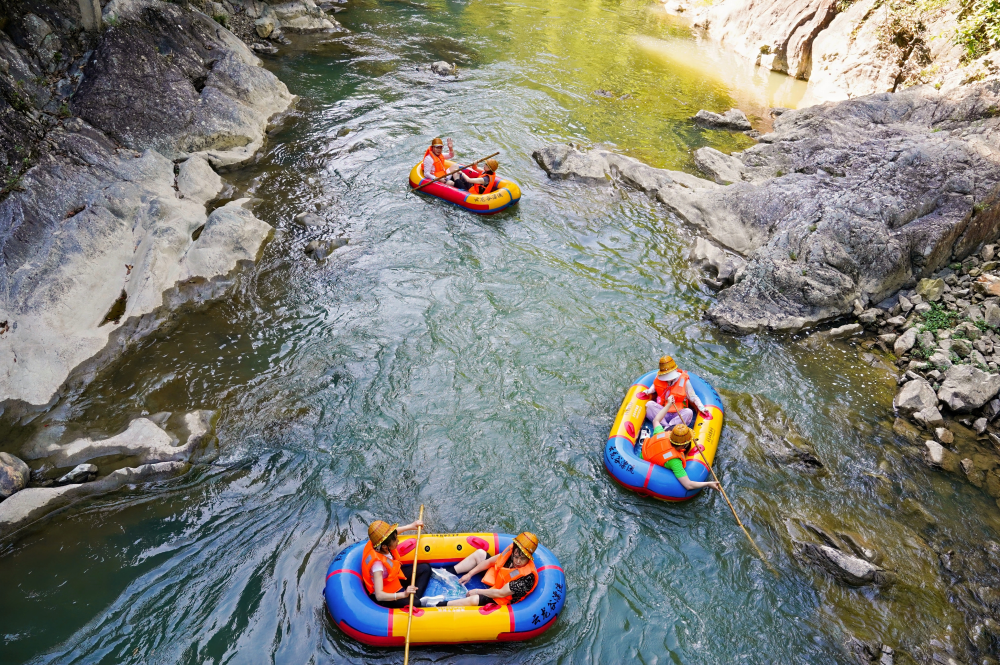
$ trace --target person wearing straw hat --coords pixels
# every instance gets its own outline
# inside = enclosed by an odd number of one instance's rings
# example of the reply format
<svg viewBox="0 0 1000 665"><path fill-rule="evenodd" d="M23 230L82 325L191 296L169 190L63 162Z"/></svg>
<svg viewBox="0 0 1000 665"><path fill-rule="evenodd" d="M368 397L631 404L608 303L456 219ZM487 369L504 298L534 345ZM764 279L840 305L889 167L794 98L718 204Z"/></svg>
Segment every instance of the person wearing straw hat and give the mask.
<svg viewBox="0 0 1000 665"><path fill-rule="evenodd" d="M691 480L687 475L685 469L686 462L693 457L692 452L693 435L691 429L683 423L676 424L668 433L661 424L669 412L669 407L664 406L653 419L653 435L643 442L641 453L642 459L667 468L671 470L681 485L688 491L708 487L717 490L721 489L719 483L715 481L703 482ZM698 446L695 452L702 452L702 447Z"/></svg>
<svg viewBox="0 0 1000 665"><path fill-rule="evenodd" d="M484 571L483 582L488 588L468 590L466 598L437 603L437 607L450 606L482 606L492 603L499 605L507 605L518 602L531 593L538 584L538 575L533 560L533 554L537 548L539 540L537 536L530 532L521 532L504 551L488 559L484 550L477 549L454 567L456 574L462 574L460 581L463 585L468 583L474 575Z"/></svg>
<svg viewBox="0 0 1000 665"><path fill-rule="evenodd" d="M652 421L663 406L668 408L669 416L663 426L664 430L669 430L681 422L690 428L694 423L694 411L688 406L692 403L706 419L711 415L694 390L687 373L679 369L671 356L662 356L659 361L659 369L652 386L636 394L637 399L650 399L646 406L646 418Z"/></svg>
<svg viewBox="0 0 1000 665"><path fill-rule="evenodd" d="M365 545L362 555L362 579L370 598L383 607L400 609L409 606L409 595L415 595L415 599L419 600L425 592L431 578L431 567L425 563L417 563L416 584L403 586L413 577L412 564L401 564L401 558L397 551L398 539L398 532L415 530L424 525L421 519L400 528L398 524L391 525L381 520L371 522L368 530L369 542Z"/></svg>
<svg viewBox="0 0 1000 665"><path fill-rule="evenodd" d="M484 171L480 173L471 169L456 172L451 178L453 186L459 189L469 191L473 194L488 194L496 190L497 179L496 172L500 166L497 160L490 158L485 160ZM469 171L472 171L471 176Z"/></svg>

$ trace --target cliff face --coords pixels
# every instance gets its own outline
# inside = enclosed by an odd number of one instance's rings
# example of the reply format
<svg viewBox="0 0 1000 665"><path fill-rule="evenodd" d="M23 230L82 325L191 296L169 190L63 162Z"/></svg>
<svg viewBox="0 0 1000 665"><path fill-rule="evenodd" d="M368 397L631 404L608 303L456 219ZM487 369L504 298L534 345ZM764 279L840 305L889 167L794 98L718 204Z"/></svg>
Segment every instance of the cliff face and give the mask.
<svg viewBox="0 0 1000 665"><path fill-rule="evenodd" d="M101 33L83 33L76 1L8 5L0 35L0 86L6 103L0 154L11 171L0 206L0 403L11 400L45 405L73 372L92 371L131 340L156 328L173 305L220 295L241 263L255 260L272 229L235 201L209 214L205 206L224 186L213 170L248 162L262 145L269 118L289 107L294 98L239 39L211 18L193 9L158 1L116 2L118 12Z"/></svg>
<svg viewBox="0 0 1000 665"><path fill-rule="evenodd" d="M762 67L810 81L810 85L800 106L852 98L880 92L894 92L915 84L940 82L952 72L962 67L966 49L956 43L956 32L963 7L958 0L930 3L893 0L719 0L709 3L687 0L666 0L666 11L691 21L692 26Z"/></svg>

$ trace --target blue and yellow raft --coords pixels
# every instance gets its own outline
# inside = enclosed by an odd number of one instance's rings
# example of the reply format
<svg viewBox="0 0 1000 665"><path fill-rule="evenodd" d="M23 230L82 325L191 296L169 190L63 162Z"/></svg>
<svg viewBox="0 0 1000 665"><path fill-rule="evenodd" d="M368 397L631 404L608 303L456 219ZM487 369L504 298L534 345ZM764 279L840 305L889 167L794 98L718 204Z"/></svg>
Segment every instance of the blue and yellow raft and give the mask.
<svg viewBox="0 0 1000 665"><path fill-rule="evenodd" d="M657 372L652 371L638 379L628 390L617 415L604 450L604 464L611 477L622 486L644 495L667 501L683 501L697 495L701 490L686 491L670 470L641 459L638 441L644 427L651 431L652 425L646 418L646 400L637 399L635 394L651 387ZM709 466L713 463L723 425L724 411L721 399L715 389L697 375L689 372L692 387L712 415L709 421L698 414L693 428L694 442L703 446L705 450L686 462L685 469L690 480L705 481L711 476Z"/></svg>
<svg viewBox="0 0 1000 665"><path fill-rule="evenodd" d="M539 578L536 588L521 601L507 606L491 604L481 607L414 608L410 644L440 644L526 640L538 636L553 626L564 605L566 589L565 575L555 554L540 544L534 554L534 561ZM336 556L328 569L324 594L328 610L335 624L348 635L366 644L378 646L404 646L409 609L387 609L371 600L364 587L361 574L361 561L365 540L346 547ZM494 533L462 533L421 535L419 562L441 567L457 564L475 549L484 549L489 557L502 551L512 543L514 536ZM412 563L416 536L401 536L398 548L403 563Z"/></svg>

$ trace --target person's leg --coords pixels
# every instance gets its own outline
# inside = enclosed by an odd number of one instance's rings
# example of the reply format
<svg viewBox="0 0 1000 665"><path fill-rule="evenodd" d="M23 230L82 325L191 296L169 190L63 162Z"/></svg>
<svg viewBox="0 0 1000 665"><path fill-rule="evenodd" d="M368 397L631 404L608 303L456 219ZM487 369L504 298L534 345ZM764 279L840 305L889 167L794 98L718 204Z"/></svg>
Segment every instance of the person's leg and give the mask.
<svg viewBox="0 0 1000 665"><path fill-rule="evenodd" d="M479 605L482 597L477 594L468 597L446 602L446 606L451 607L470 606Z"/></svg>
<svg viewBox="0 0 1000 665"><path fill-rule="evenodd" d="M689 408L684 408L678 413L683 421L688 427L692 427L694 422L695 415L693 410Z"/></svg>
<svg viewBox="0 0 1000 665"><path fill-rule="evenodd" d="M402 572L406 577L406 581L403 585L404 587L408 586L412 583L419 588L415 596L415 600L422 598L430 581L431 573L430 565L425 563L418 563L415 583L413 576L413 568L412 564L404 564L400 567Z"/></svg>
<svg viewBox="0 0 1000 665"><path fill-rule="evenodd" d="M454 566L456 574L462 575L468 572L486 560L487 556L486 551L479 549L477 549L460 562Z"/></svg>
<svg viewBox="0 0 1000 665"><path fill-rule="evenodd" d="M646 418L652 423L661 408L663 407L657 403L653 398L647 402L646 407Z"/></svg>

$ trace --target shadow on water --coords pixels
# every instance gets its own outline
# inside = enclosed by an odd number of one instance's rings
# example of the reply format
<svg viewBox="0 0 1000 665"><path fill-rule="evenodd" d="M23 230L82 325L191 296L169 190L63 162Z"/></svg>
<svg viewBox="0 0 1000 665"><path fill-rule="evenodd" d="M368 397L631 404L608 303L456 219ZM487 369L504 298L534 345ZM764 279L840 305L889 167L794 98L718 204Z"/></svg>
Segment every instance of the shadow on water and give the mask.
<svg viewBox="0 0 1000 665"><path fill-rule="evenodd" d="M267 63L302 99L296 117L276 128L258 165L225 175L236 195L257 197L256 214L277 229L258 266L239 277L231 296L182 315L29 424L52 438L118 433L138 414L219 408L219 458L176 480L109 495L65 512L4 549L0 639L6 663L399 662L400 652L360 646L330 624L320 598L326 567L339 548L364 537L370 519L411 520L421 502L435 532L532 529L559 556L568 577L567 606L554 629L527 644L415 649L415 662L843 662L848 635L897 647L897 663L926 658L932 638L961 655L968 625L952 601L958 576L942 569L941 556L997 539L999 513L985 494L921 464L920 448L893 432L888 415L895 385L878 355L847 342L806 350L793 337L725 336L700 318L712 298L684 258L690 234L649 198L613 185L594 187L547 179L529 155L550 140L607 143L661 166L691 169L690 151L704 144L728 151L749 146L748 137L701 131L685 119L699 109L724 110L739 96L723 80L649 56L641 40L680 40L686 33L641 2L406 3L359 0L337 16L352 32L328 37L324 50L295 49ZM666 351L718 387L728 410L716 468L747 526L780 575L770 575L714 493L678 506L653 502L616 487L602 468L601 450L624 390ZM460 157L501 150L501 169L523 187L520 206L486 220L405 192L407 172L436 135L455 137ZM844 587L792 556L795 540L816 539L809 526L854 538L879 552L898 581L885 589ZM350 243L319 264L302 253L310 239L350 237ZM443 58L470 63L454 81L413 68ZM970 563L960 583L975 589L980 569ZM623 100L594 96L597 88L633 95ZM312 211L322 222L304 227L293 219ZM823 468L803 461L806 448Z"/></svg>

